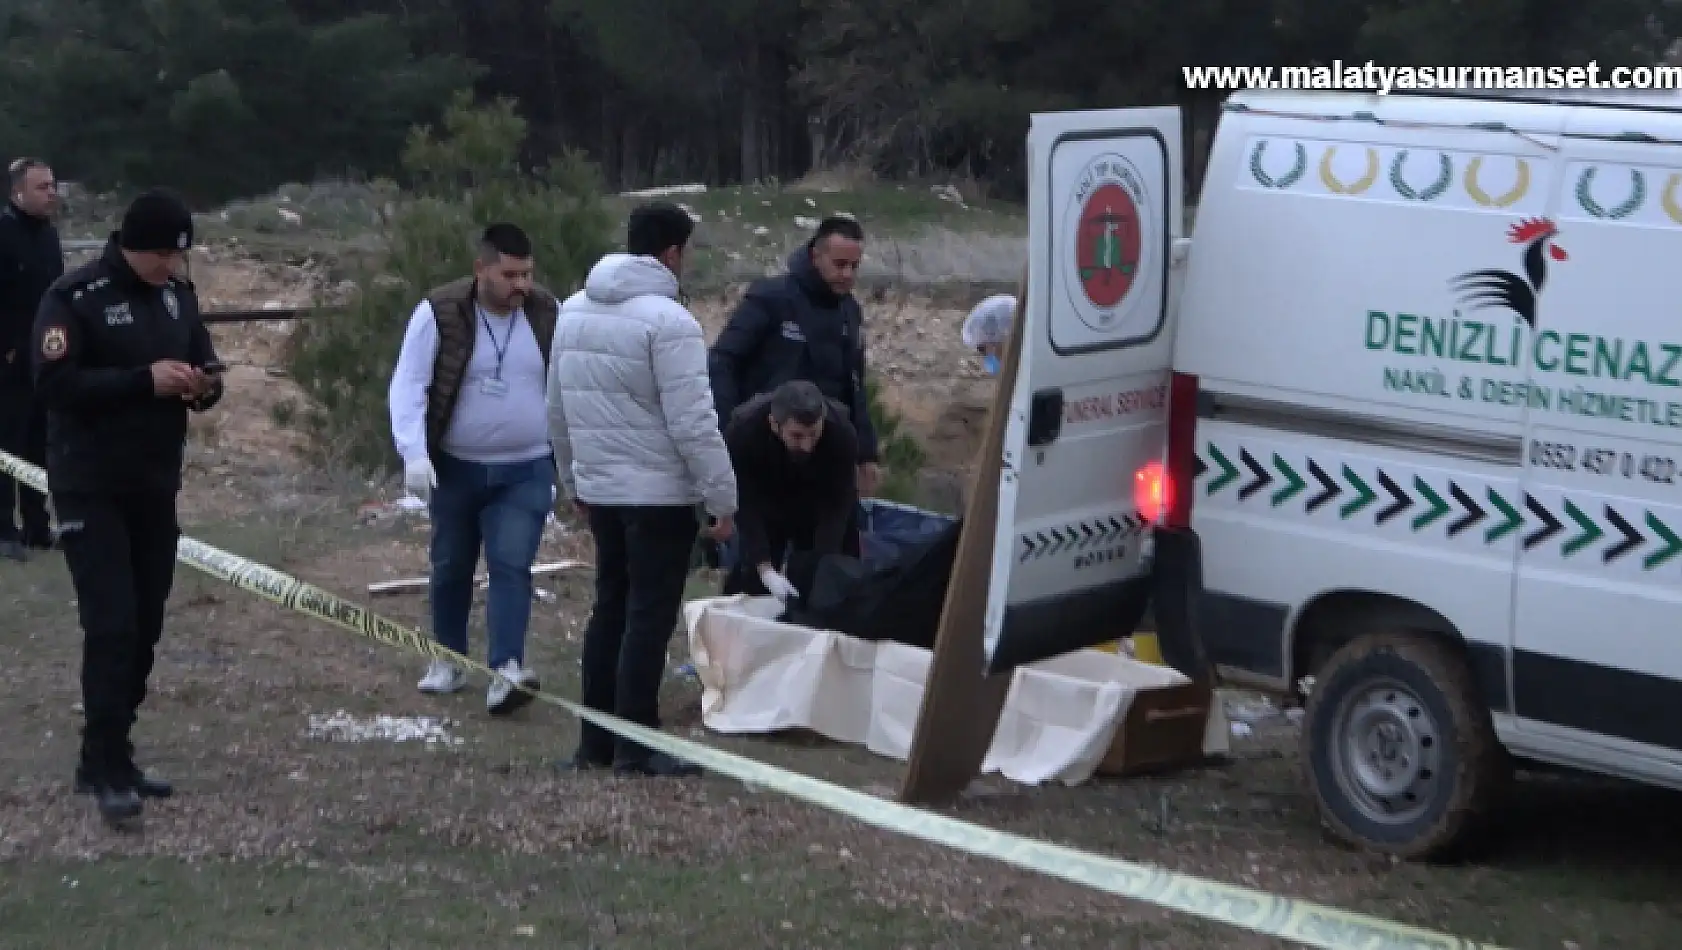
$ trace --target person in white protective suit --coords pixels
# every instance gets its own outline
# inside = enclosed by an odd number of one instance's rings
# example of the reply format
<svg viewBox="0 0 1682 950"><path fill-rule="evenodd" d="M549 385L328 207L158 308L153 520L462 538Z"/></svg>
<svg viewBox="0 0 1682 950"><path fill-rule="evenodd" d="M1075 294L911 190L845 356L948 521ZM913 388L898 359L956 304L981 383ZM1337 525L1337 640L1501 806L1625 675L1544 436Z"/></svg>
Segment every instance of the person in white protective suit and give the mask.
<svg viewBox="0 0 1682 950"><path fill-rule="evenodd" d="M997 376L1005 344L1012 328L1017 301L1013 295L999 294L987 297L972 309L962 325L961 334L964 344L980 353L986 373Z"/></svg>

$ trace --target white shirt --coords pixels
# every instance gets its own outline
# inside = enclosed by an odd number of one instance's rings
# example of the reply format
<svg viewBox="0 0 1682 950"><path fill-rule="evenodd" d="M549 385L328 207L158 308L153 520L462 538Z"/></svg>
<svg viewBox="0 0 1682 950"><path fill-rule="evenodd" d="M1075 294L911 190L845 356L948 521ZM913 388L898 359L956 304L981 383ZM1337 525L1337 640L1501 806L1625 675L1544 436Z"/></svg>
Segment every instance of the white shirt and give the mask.
<svg viewBox="0 0 1682 950"><path fill-rule="evenodd" d="M505 316L488 313L476 305L474 352L464 372L456 406L443 438L442 451L463 460L485 464L505 464L537 460L550 454L546 409L546 366L536 338L521 310ZM422 299L411 315L390 385L389 402L394 443L405 464L428 458L425 419L428 393L439 344L436 320L429 302ZM498 351L502 354L498 385Z"/></svg>

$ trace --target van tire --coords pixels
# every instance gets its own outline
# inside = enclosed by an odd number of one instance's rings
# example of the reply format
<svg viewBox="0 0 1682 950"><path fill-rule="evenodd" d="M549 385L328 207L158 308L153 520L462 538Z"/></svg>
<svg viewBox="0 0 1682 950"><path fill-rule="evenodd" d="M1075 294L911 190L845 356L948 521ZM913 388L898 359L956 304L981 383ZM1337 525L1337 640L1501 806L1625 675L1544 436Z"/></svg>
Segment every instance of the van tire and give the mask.
<svg viewBox="0 0 1682 950"><path fill-rule="evenodd" d="M1511 775L1511 762L1496 738L1490 715L1466 664L1451 644L1434 638L1401 634L1374 634L1356 639L1335 652L1317 674L1303 718L1303 767L1324 825L1346 843L1407 860L1452 860L1483 843Z"/></svg>

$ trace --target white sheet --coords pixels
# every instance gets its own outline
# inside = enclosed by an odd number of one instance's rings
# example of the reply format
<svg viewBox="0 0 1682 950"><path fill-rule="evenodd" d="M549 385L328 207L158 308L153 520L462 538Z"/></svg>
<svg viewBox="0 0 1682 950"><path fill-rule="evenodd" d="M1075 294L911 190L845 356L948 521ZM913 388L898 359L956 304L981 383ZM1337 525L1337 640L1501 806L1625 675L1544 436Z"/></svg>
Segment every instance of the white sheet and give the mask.
<svg viewBox="0 0 1682 950"><path fill-rule="evenodd" d="M737 596L695 600L684 607L692 660L703 685L703 721L709 729L730 735L805 729L903 761L908 759L932 654L927 650L892 642L878 643L773 620L782 610L775 599ZM1021 667L1014 674L1005 707L981 770L1031 785L1053 780L1073 785L1089 779L1107 752L1137 693L1189 682L1179 672L1099 650L1084 650ZM1205 730L1204 753L1214 754L1228 751L1228 729L1220 702L1214 702Z"/></svg>

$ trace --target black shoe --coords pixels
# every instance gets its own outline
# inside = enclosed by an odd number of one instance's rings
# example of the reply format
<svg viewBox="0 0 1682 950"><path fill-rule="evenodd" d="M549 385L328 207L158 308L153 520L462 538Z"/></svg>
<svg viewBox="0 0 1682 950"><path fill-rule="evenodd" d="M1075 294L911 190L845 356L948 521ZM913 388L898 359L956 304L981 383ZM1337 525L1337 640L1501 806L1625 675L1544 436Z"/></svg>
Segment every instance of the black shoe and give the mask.
<svg viewBox="0 0 1682 950"><path fill-rule="evenodd" d="M173 786L165 781L148 777L136 769L131 781L132 786L137 795L143 799L166 799L173 797ZM89 781L79 769L75 781L75 794L96 794L97 786Z"/></svg>
<svg viewBox="0 0 1682 950"><path fill-rule="evenodd" d="M167 799L173 796L173 787L171 783L158 779L151 778L137 771L133 780L134 789L142 799Z"/></svg>
<svg viewBox="0 0 1682 950"><path fill-rule="evenodd" d="M143 809L141 798L135 789L108 785L98 785L91 790L101 817L109 824L117 825L140 816Z"/></svg>
<svg viewBox="0 0 1682 950"><path fill-rule="evenodd" d="M557 763L555 767L558 772L584 772L605 769L612 766L612 760L606 757L598 758L588 756L582 753L577 753L572 756Z"/></svg>
<svg viewBox="0 0 1682 950"><path fill-rule="evenodd" d="M633 760L622 760L614 764L614 770L617 775L677 778L698 776L703 773L701 767L695 764L661 752L652 752L648 756Z"/></svg>
<svg viewBox="0 0 1682 950"><path fill-rule="evenodd" d="M20 562L27 562L29 558L28 551L20 541L14 539L0 540L0 558Z"/></svg>

